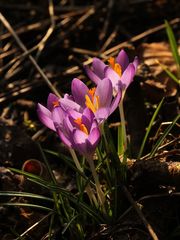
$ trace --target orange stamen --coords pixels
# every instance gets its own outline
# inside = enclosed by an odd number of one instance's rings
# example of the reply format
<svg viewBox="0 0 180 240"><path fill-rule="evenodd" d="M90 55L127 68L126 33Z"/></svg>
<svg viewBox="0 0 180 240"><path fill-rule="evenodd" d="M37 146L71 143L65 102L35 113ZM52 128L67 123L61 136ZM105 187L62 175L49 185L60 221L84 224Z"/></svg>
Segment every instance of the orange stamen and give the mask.
<svg viewBox="0 0 180 240"><path fill-rule="evenodd" d="M80 118L78 118L73 121L79 125L82 124L82 119Z"/></svg>
<svg viewBox="0 0 180 240"><path fill-rule="evenodd" d="M93 88L91 88L88 92L93 98L96 90L96 89L94 86Z"/></svg>
<svg viewBox="0 0 180 240"><path fill-rule="evenodd" d="M82 119L80 118L75 119L74 121L78 126L80 130L84 132L84 133L88 135L88 131L86 127L82 122Z"/></svg>
<svg viewBox="0 0 180 240"><path fill-rule="evenodd" d="M54 107L56 107L60 106L60 105L59 101L53 101L52 103Z"/></svg>
<svg viewBox="0 0 180 240"><path fill-rule="evenodd" d="M121 66L117 63L115 63L114 70L120 77L122 74L122 70Z"/></svg>
<svg viewBox="0 0 180 240"><path fill-rule="evenodd" d="M120 76L122 75L122 69L120 65L121 64L119 64L115 62L115 58L114 57L110 57L108 61L111 68Z"/></svg>
<svg viewBox="0 0 180 240"><path fill-rule="evenodd" d="M95 96L95 98L93 97L92 101L88 95L85 95L85 101L86 99L85 104L92 112L93 112L95 113L99 108L100 103L99 105L100 100L99 102L99 96Z"/></svg>
<svg viewBox="0 0 180 240"><path fill-rule="evenodd" d="M112 68L113 69L114 69L115 63L115 58L114 57L110 57L108 60L109 64Z"/></svg>

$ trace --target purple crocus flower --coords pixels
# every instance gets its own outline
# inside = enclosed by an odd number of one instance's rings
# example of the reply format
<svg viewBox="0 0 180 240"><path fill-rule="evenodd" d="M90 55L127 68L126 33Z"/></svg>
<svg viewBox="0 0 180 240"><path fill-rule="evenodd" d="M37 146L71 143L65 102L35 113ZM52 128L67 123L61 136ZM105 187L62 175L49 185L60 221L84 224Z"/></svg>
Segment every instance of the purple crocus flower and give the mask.
<svg viewBox="0 0 180 240"><path fill-rule="evenodd" d="M109 61L108 59L109 65L107 65L102 61L100 59L96 58L93 59L92 68L91 70L88 66L85 66L85 69L88 76L91 80L97 84L101 80L108 78L111 80L113 88L115 94L119 91L119 87L122 90L127 89L127 88L130 84L132 81L137 69L138 63L138 59L139 58L135 57L132 63L129 63L129 59L125 51L121 50L116 58L110 57Z"/></svg>
<svg viewBox="0 0 180 240"><path fill-rule="evenodd" d="M76 78L72 80L71 90L74 101L78 104L83 108L84 108L88 107L94 114L99 124L106 120L111 113L117 108L121 98L121 91L118 91L118 92L114 98L113 95L113 88L111 80L107 78L103 79L103 81L99 81L96 88L93 88L89 89L83 82Z"/></svg>
<svg viewBox="0 0 180 240"><path fill-rule="evenodd" d="M39 103L38 102L37 110L38 116L41 122L47 127L54 131L56 131L52 118L52 110L56 107L60 106L65 110L74 109L72 110L81 111L81 113L83 109L82 108L79 104L76 103L71 95L65 94L63 98L60 98L55 95L52 93L50 93L47 100L47 108L42 105Z"/></svg>
<svg viewBox="0 0 180 240"><path fill-rule="evenodd" d="M60 101L59 101L60 99L55 95L51 93L50 93L47 100L47 108L42 105L39 102L37 108L37 113L40 120L44 125L54 131L56 131L52 118L52 110L56 107L60 105Z"/></svg>
<svg viewBox="0 0 180 240"><path fill-rule="evenodd" d="M93 113L90 109L86 108L84 109L82 113L76 111L72 109L66 111L61 107L55 107L52 112L52 120L53 118L54 125L59 136L62 141L67 147L76 149L79 153L87 157L91 157L93 155L98 143L99 143L100 137L100 131L98 125L98 124Z"/></svg>

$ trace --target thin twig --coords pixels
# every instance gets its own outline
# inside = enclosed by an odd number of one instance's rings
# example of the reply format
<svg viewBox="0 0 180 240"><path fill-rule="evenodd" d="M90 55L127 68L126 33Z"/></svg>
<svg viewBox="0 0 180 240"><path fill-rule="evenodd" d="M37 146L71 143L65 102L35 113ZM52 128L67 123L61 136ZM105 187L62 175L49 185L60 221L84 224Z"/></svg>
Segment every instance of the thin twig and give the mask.
<svg viewBox="0 0 180 240"><path fill-rule="evenodd" d="M27 49L18 36L11 26L10 24L2 14L1 12L0 14L0 19L4 25L12 35L19 46L23 51L27 53L28 50ZM59 97L61 97L59 93L56 89L52 84L43 71L39 66L35 60L34 57L32 57L29 53L28 56L30 60L43 79L52 91Z"/></svg>
<svg viewBox="0 0 180 240"><path fill-rule="evenodd" d="M161 24L161 25L155 27L147 30L148 31L145 31L131 38L127 41L121 43L117 45L116 46L109 49L104 52L104 55L108 55L112 53L112 51L115 55L116 54L115 51L117 51L121 48L125 46L123 45L127 45L127 42L135 42L145 37L147 37L147 36L159 31L165 28L166 27L165 24ZM168 22L171 24L175 24L180 22L180 18L176 18L170 21Z"/></svg>
<svg viewBox="0 0 180 240"><path fill-rule="evenodd" d="M14 240L18 240L25 236L25 235L31 231L41 223L45 220L51 215L54 213L52 212L51 212L45 216L40 220L36 222L36 223L31 226L25 231L17 238Z"/></svg>
<svg viewBox="0 0 180 240"><path fill-rule="evenodd" d="M99 40L101 40L101 41L105 38L108 28L108 27L110 23L110 18L112 13L112 9L114 4L114 0L109 0L107 8L107 16L106 16L102 30L99 36Z"/></svg>
<svg viewBox="0 0 180 240"><path fill-rule="evenodd" d="M117 34L117 25L114 30L108 37L101 48L99 52L101 53L105 51L105 50L108 46L113 40L116 36Z"/></svg>
<svg viewBox="0 0 180 240"><path fill-rule="evenodd" d="M43 49L44 48L47 41L53 32L55 27L55 23L54 8L53 0L49 0L49 12L51 24L42 40L41 41L38 45L38 50L36 54L36 58L38 58L40 54L40 53Z"/></svg>
<svg viewBox="0 0 180 240"><path fill-rule="evenodd" d="M99 54L99 57L103 59L103 60L107 60L109 57L109 55L113 56L116 55L120 48L122 48L128 46L130 42L135 42L154 33L159 31L165 28L165 24L162 24L155 27L141 33L131 38L127 41L125 41L107 50L106 51ZM80 69L79 68L78 66L74 66L72 67L67 69L64 73L67 74L73 74ZM175 18L168 23L172 24L176 24L180 22L180 18ZM93 59L94 58L90 58L82 63L84 64L82 65L86 65L92 63Z"/></svg>
<svg viewBox="0 0 180 240"><path fill-rule="evenodd" d="M124 193L128 200L131 204L134 209L137 213L142 221L149 232L149 233L153 240L158 240L158 238L152 227L145 217L137 203L138 202L135 202L127 188L123 185L121 185L121 187Z"/></svg>

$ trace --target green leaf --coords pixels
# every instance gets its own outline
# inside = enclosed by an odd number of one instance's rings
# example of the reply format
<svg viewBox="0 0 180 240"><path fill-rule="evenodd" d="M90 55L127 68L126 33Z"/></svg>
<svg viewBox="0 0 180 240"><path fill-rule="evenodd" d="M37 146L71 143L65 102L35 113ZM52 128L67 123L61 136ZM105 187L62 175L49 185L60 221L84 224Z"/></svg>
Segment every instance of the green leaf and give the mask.
<svg viewBox="0 0 180 240"><path fill-rule="evenodd" d="M53 202L53 199L40 195L31 193L24 192L8 191L0 191L0 196L4 196L9 197L7 196L22 197L26 197L30 198L41 199L47 201Z"/></svg>
<svg viewBox="0 0 180 240"><path fill-rule="evenodd" d="M12 203L13 202L9 203L0 203L0 206L19 206L24 207L37 208L42 210L49 211L53 212L54 210L50 208L48 208L44 206L38 205L27 203L22 203L16 202Z"/></svg>
<svg viewBox="0 0 180 240"><path fill-rule="evenodd" d="M180 79L179 79L171 72L170 72L166 66L162 64L158 61L157 62L161 67L167 74L167 75L179 85L180 83Z"/></svg>
<svg viewBox="0 0 180 240"><path fill-rule="evenodd" d="M152 150L150 154L150 157L153 157L161 144L162 144L164 140L169 133L180 117L180 113L173 121L165 130L163 134L157 141Z"/></svg>
<svg viewBox="0 0 180 240"><path fill-rule="evenodd" d="M138 159L139 160L141 158L146 142L150 132L155 119L161 107L164 100L164 98L163 98L156 109L147 128L146 133L142 142L138 156L137 160Z"/></svg>
<svg viewBox="0 0 180 240"><path fill-rule="evenodd" d="M180 72L180 57L178 51L178 49L175 37L171 27L169 23L167 23L169 22L165 20L166 31L168 36L169 41L171 48L174 59L177 65L178 76L179 78Z"/></svg>
<svg viewBox="0 0 180 240"><path fill-rule="evenodd" d="M58 185L49 182L44 180L40 177L36 176L36 175L25 172L24 171L12 168L10 168L10 170L24 175L31 181L43 187L48 189L53 192L60 193L62 194L60 195L67 197L69 200L70 201L77 205L77 207L79 207L81 208L97 222L100 223L100 222L104 222L104 218L101 216L100 212L97 211L97 209L95 209L86 204L86 203L79 201L79 198L78 198L73 194L67 190L58 186Z"/></svg>

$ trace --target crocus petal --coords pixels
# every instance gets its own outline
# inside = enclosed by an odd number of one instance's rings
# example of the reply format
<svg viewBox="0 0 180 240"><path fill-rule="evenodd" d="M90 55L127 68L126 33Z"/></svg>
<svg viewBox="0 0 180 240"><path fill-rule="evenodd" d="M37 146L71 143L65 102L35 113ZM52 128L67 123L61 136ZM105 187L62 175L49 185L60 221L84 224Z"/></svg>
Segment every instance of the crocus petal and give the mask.
<svg viewBox="0 0 180 240"><path fill-rule="evenodd" d="M118 88L118 83L120 79L120 76L110 67L106 67L105 70L104 74L105 72L105 77L110 79L112 84L114 90L115 88L116 92Z"/></svg>
<svg viewBox="0 0 180 240"><path fill-rule="evenodd" d="M68 135L73 131L74 127L74 120L73 123L70 119L70 115L68 113L67 116L64 118L63 123L63 129L62 129L64 132L65 130Z"/></svg>
<svg viewBox="0 0 180 240"><path fill-rule="evenodd" d="M135 68L133 63L130 63L129 65L123 73L123 75L121 77L119 84L120 84L120 88L126 89L130 84L132 81L135 74Z"/></svg>
<svg viewBox="0 0 180 240"><path fill-rule="evenodd" d="M93 60L92 67L94 72L100 79L104 78L104 70L107 65L102 61L101 60L97 58L93 58Z"/></svg>
<svg viewBox="0 0 180 240"><path fill-rule="evenodd" d="M85 96L88 92L89 90L87 86L81 81L79 79L75 78L75 80L74 78L71 85L71 89L74 100L83 107L85 107Z"/></svg>
<svg viewBox="0 0 180 240"><path fill-rule="evenodd" d="M91 124L90 131L88 132L91 132L95 127L96 129L98 125L99 127L99 125L96 118L94 118L93 122Z"/></svg>
<svg viewBox="0 0 180 240"><path fill-rule="evenodd" d="M84 68L86 72L87 75L90 79L91 80L96 84L98 84L99 80L100 82L101 80L88 66L84 66Z"/></svg>
<svg viewBox="0 0 180 240"><path fill-rule="evenodd" d="M94 113L88 108L85 108L82 115L82 123L87 127L88 131L90 130L93 120L95 117Z"/></svg>
<svg viewBox="0 0 180 240"><path fill-rule="evenodd" d="M129 59L128 56L124 50L121 50L116 58L116 62L121 66L122 70L122 72L126 69L129 63Z"/></svg>
<svg viewBox="0 0 180 240"><path fill-rule="evenodd" d="M56 131L51 115L51 113L47 108L46 109L43 105L39 104L37 106L37 113L40 120L44 125L54 131Z"/></svg>
<svg viewBox="0 0 180 240"><path fill-rule="evenodd" d="M135 72L136 72L139 62L137 55L134 59L133 64L135 68Z"/></svg>
<svg viewBox="0 0 180 240"><path fill-rule="evenodd" d="M66 93L66 95L65 93L63 98L66 99L73 101L74 101L73 96Z"/></svg>
<svg viewBox="0 0 180 240"><path fill-rule="evenodd" d="M99 96L99 101L100 107L99 105L100 109L102 107L108 107L110 105L112 98L112 94L113 90L112 89L112 85L111 81L107 78L104 79L98 83L95 93L95 96Z"/></svg>
<svg viewBox="0 0 180 240"><path fill-rule="evenodd" d="M55 125L56 128L56 126L59 127L59 125L61 129L63 126L63 119L65 118L66 114L62 108L61 107L57 107L53 109L52 114L52 119Z"/></svg>
<svg viewBox="0 0 180 240"><path fill-rule="evenodd" d="M47 100L47 107L51 112L53 110L54 106L53 102L54 103L55 102L59 102L59 98L55 95L52 93L50 93Z"/></svg>
<svg viewBox="0 0 180 240"><path fill-rule="evenodd" d="M110 107L106 107L98 109L95 113L95 117L98 123L99 124L100 124L105 120L107 119L110 113Z"/></svg>
<svg viewBox="0 0 180 240"><path fill-rule="evenodd" d="M88 151L87 146L87 142L86 144L87 139L87 135L83 132L81 130L75 129L73 133L73 137L74 145L77 151L78 150L81 154L85 154L86 155Z"/></svg>
<svg viewBox="0 0 180 240"><path fill-rule="evenodd" d="M80 111L81 110L81 106L77 103L75 101L71 100L68 98L61 98L60 100L60 104L62 108L66 111L72 109L77 110L75 111Z"/></svg>
<svg viewBox="0 0 180 240"><path fill-rule="evenodd" d="M121 99L122 94L120 90L119 90L117 94L113 100L110 108L110 112L109 115L113 113L116 109L118 106Z"/></svg>
<svg viewBox="0 0 180 240"><path fill-rule="evenodd" d="M78 118L81 118L82 114L79 112L72 109L71 109L67 111L68 115L72 117L73 121L74 120Z"/></svg>
<svg viewBox="0 0 180 240"><path fill-rule="evenodd" d="M96 147L99 142L100 138L101 134L100 136L100 132L99 128L93 128L93 129L90 133L88 139L88 141L93 148L97 148Z"/></svg>
<svg viewBox="0 0 180 240"><path fill-rule="evenodd" d="M64 134L60 129L57 129L57 132L61 140L64 144L65 145L69 147L70 149L72 147L72 143L71 142Z"/></svg>
<svg viewBox="0 0 180 240"><path fill-rule="evenodd" d="M75 122L75 120L82 117L82 114L78 112L71 109L71 110L68 111L68 116L70 123L71 121L72 126L77 127L78 126Z"/></svg>

